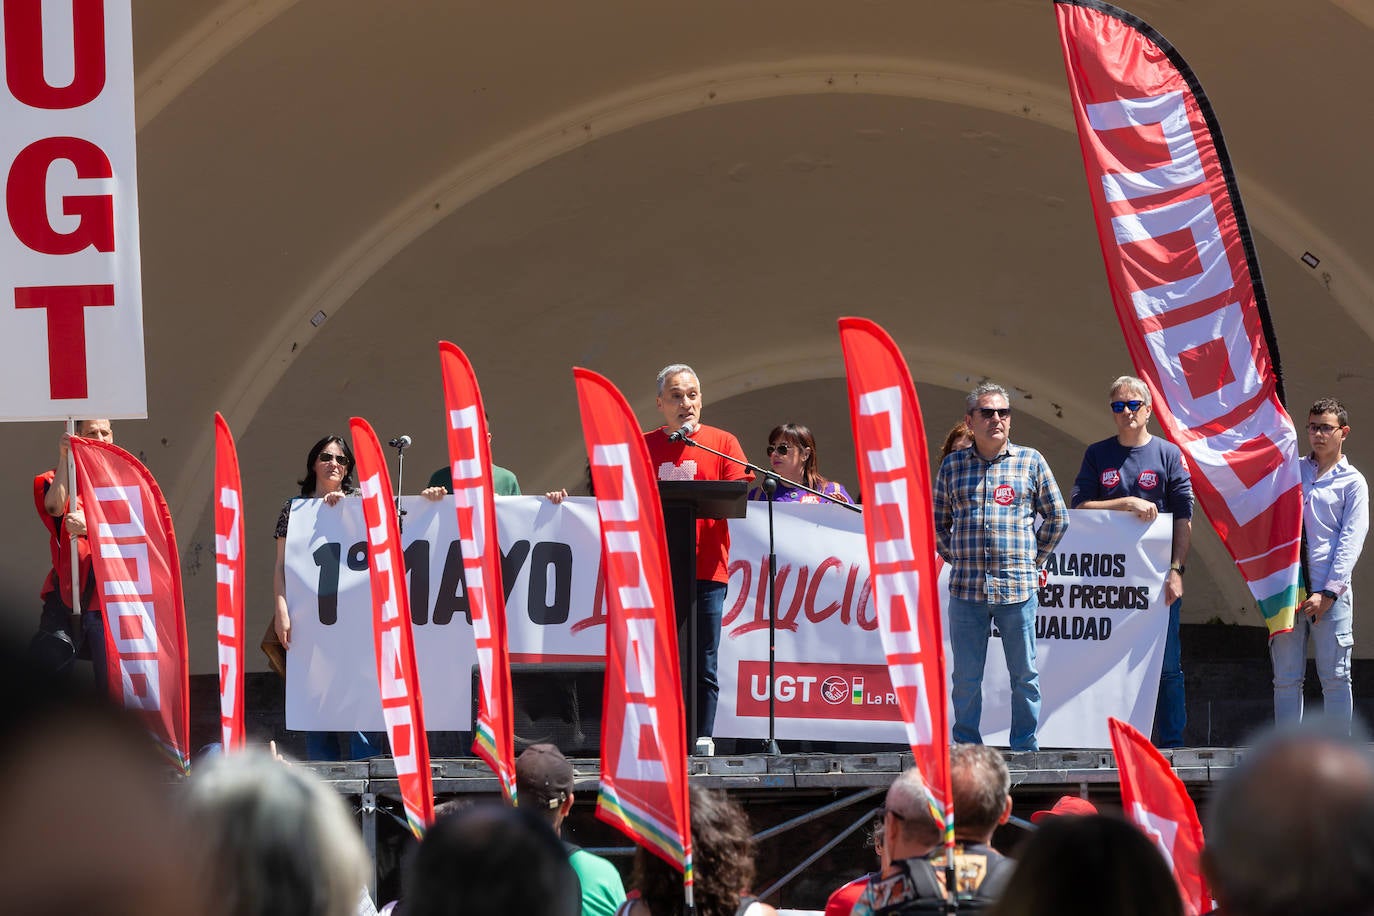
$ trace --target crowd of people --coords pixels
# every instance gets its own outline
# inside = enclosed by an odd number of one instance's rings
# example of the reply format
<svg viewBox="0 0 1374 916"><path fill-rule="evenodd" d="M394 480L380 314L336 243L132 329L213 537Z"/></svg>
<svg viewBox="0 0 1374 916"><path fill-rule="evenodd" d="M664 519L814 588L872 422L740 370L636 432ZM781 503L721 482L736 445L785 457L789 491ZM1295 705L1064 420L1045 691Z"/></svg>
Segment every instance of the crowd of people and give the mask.
<svg viewBox="0 0 1374 916"><path fill-rule="evenodd" d="M200 760L182 785L170 781L135 718L14 655L0 666L0 686L9 698L0 727L8 752L0 764L0 776L22 787L0 825L0 876L14 912L226 916L460 916L674 916L685 911L683 874L643 845L618 866L561 838L579 786L595 789L594 773L581 774L553 745L530 745L516 761L516 807L495 798L454 799L437 806L435 821L405 855L399 900L375 901L368 889L373 872L358 824L342 797L308 768L260 748ZM926 785L914 768L901 772L888 788L873 831L877 868L857 859L834 863L861 875L832 894L825 916L967 912L1014 916L1180 916L1185 910L1164 833L1147 833L1111 805L1111 788L1102 787L1097 803L1072 795L1031 816L1030 832L1006 828L1015 793L1003 753L983 745L955 744L950 757L956 830L953 850L944 846ZM1206 845L1200 862L1220 916L1365 916L1374 912L1374 755L1365 735L1351 736L1343 721L1318 718L1278 725L1256 741L1232 771L1222 773L1205 813ZM757 898L753 828L740 804L725 792L690 785L694 912L703 916L777 916L774 907Z"/></svg>

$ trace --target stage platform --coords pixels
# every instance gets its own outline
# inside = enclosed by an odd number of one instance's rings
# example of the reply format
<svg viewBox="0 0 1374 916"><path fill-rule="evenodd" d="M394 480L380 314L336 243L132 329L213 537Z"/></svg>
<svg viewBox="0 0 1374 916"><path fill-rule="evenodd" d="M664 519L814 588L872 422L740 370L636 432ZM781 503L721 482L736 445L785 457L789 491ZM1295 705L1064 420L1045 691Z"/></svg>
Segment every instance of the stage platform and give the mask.
<svg viewBox="0 0 1374 916"><path fill-rule="evenodd" d="M874 857L866 839L875 811L896 774L912 765L912 754L895 750L889 752L753 754L690 758L690 783L727 791L746 807L758 842L756 893L777 906L805 910L822 909L829 891L873 867ZM994 841L998 848L1013 850L1031 827L1029 817L1067 794L1087 798L1104 811L1120 811L1119 776L1111 749L1005 753L1012 780L1013 821L1000 829ZM304 764L353 802L376 866L378 899L384 901L399 895L402 851L411 842L403 821L393 759L381 757L366 761ZM594 809L600 770L598 758L574 758L576 805L565 827L565 838L614 861L627 878L633 848L622 834L595 818ZM1164 752L1202 812L1212 787L1244 757L1244 748L1188 748ZM492 771L477 758L444 758L431 761L435 793L439 799L497 800L500 788Z"/></svg>

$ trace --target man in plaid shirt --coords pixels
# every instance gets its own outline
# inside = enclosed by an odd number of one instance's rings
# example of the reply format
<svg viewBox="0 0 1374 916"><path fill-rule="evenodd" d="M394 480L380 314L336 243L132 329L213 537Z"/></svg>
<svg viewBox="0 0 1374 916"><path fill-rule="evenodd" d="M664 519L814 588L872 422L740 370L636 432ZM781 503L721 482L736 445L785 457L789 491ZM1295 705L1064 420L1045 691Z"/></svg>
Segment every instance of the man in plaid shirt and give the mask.
<svg viewBox="0 0 1374 916"><path fill-rule="evenodd" d="M1036 661L1035 632L1039 571L1068 528L1067 508L1049 466L1038 451L1010 443L1011 410L1006 389L985 381L967 395L967 424L973 432L974 446L948 455L940 467L934 489L934 519L939 553L951 566L948 617L953 658L952 672L953 742L981 744L982 683L991 622L1000 633L1011 685L1010 747L1015 751L1038 750L1037 731L1041 699ZM1034 524L1037 514L1044 519L1037 531Z"/></svg>

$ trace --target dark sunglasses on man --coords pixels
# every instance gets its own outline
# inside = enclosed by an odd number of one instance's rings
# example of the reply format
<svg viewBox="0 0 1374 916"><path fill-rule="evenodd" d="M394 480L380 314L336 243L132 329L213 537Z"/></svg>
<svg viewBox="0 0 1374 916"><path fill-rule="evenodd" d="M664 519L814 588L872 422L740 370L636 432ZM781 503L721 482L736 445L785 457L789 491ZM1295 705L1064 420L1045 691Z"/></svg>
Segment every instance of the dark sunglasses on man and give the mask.
<svg viewBox="0 0 1374 916"><path fill-rule="evenodd" d="M1121 413L1125 411L1129 411L1133 413L1141 409L1145 404L1145 400L1135 399L1124 401L1114 401L1110 403L1111 410L1115 413Z"/></svg>

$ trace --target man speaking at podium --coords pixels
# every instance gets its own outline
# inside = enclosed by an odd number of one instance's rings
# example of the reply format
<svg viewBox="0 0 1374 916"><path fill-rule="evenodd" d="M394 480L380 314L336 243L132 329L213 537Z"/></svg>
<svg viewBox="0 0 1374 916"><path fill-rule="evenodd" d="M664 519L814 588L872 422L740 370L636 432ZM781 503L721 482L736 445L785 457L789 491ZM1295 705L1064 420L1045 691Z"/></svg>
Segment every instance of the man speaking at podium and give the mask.
<svg viewBox="0 0 1374 916"><path fill-rule="evenodd" d="M744 468L745 455L735 436L723 430L700 424L703 402L699 380L691 366L673 363L657 373L657 407L666 424L644 434L649 454L658 480L752 480L754 475ZM696 736L712 736L719 689L717 670L723 605L728 581L729 527L726 519L699 519L697 523L696 612L697 616L696 687ZM685 443L686 437L737 459L738 464ZM685 609L678 609L680 621L685 615Z"/></svg>

